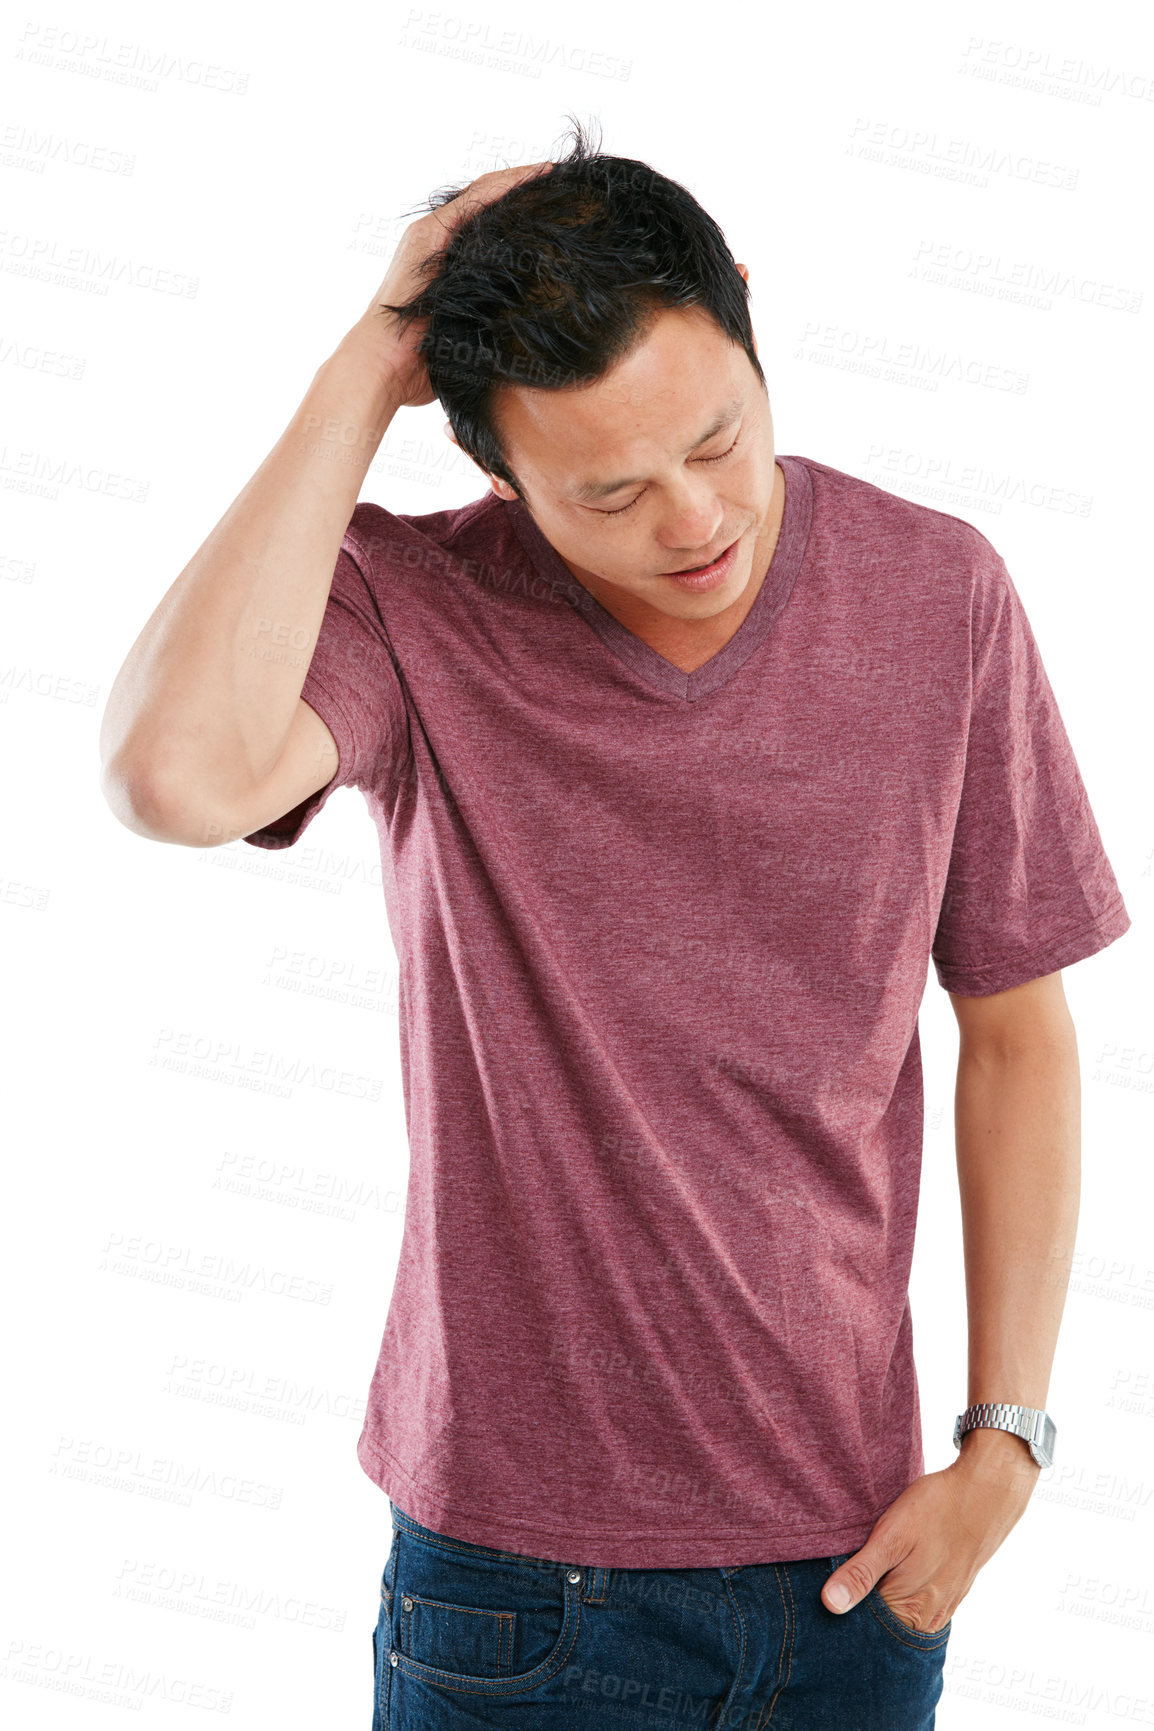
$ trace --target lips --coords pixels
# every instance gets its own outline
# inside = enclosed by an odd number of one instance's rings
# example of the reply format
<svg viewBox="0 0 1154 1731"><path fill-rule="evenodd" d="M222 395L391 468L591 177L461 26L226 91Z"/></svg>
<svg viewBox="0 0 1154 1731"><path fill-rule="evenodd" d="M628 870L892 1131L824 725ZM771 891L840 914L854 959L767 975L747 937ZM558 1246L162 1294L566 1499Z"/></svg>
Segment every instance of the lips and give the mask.
<svg viewBox="0 0 1154 1731"><path fill-rule="evenodd" d="M664 573L664 575L692 575L708 569L722 558L734 544L730 543L708 561L692 567L682 568Z"/></svg>

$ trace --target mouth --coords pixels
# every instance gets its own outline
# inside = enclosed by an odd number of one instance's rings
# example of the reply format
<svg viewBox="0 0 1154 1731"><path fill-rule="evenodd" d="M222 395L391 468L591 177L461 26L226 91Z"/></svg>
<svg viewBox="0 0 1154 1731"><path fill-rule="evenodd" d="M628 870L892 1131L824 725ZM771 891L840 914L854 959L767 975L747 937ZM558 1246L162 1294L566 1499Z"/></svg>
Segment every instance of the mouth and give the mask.
<svg viewBox="0 0 1154 1731"><path fill-rule="evenodd" d="M712 560L703 565L661 573L665 579L694 588L707 588L724 581L730 573L739 543L740 537Z"/></svg>

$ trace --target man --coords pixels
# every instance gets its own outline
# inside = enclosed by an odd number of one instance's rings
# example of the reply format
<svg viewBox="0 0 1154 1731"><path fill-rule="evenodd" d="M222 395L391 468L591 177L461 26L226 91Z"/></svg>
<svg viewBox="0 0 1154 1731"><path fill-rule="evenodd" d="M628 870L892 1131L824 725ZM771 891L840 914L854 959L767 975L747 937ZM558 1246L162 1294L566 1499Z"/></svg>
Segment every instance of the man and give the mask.
<svg viewBox="0 0 1154 1731"><path fill-rule="evenodd" d="M118 677L104 721L105 793L122 821L146 836L189 845L291 846L338 786L361 787L380 833L388 920L399 958L401 1057L411 1168L399 1267L357 1454L391 1501L393 1532L374 1637L376 1725L409 1730L515 1720L524 1727L665 1721L895 1731L932 1725L953 1610L1020 1516L1052 1442L1044 1410L1077 1217L1079 1080L1060 970L1108 945L1130 925L1022 606L1001 558L976 529L811 460L779 455L747 308L747 275L695 199L642 163L594 153L580 130L564 160L496 173L438 199L406 232L376 300L319 370L288 430L155 611ZM921 1155L922 1099L917 1017L931 958L960 1023L957 1129L970 1325L967 1411L956 1461L925 1474L908 1295ZM466 506L413 516L356 499L391 416L438 398L491 490Z"/></svg>

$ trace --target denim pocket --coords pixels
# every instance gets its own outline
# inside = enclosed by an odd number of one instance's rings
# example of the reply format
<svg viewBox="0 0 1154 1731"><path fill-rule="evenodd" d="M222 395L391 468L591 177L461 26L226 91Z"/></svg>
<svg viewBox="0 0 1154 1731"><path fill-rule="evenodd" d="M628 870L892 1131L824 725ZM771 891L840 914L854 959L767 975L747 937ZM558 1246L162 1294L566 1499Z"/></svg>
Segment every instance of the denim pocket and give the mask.
<svg viewBox="0 0 1154 1731"><path fill-rule="evenodd" d="M876 1584L853 1609L868 1609L874 1618L892 1638L907 1647L933 1651L941 1649L948 1640L952 1626L952 1617L939 1629L932 1631L917 1630L902 1620L881 1594ZM830 1559L830 1574L842 1565L852 1553L847 1553Z"/></svg>
<svg viewBox="0 0 1154 1731"><path fill-rule="evenodd" d="M588 1571L553 1561L500 1551L439 1535L402 1515L394 1515L394 1576L391 1601L392 1665L404 1676L444 1689L498 1695L522 1693L556 1676L573 1652L582 1616L581 1595Z"/></svg>
<svg viewBox="0 0 1154 1731"><path fill-rule="evenodd" d="M401 1599L399 1651L430 1666L492 1679L513 1675L514 1641L518 1612L511 1610L499 1610L440 1601L405 1592Z"/></svg>

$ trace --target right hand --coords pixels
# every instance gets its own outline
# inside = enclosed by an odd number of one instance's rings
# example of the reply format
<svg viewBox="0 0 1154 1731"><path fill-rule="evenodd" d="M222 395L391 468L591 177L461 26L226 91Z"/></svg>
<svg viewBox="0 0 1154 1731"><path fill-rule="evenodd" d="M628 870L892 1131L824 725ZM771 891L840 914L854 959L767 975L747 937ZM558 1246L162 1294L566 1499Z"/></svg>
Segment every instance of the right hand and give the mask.
<svg viewBox="0 0 1154 1731"><path fill-rule="evenodd" d="M421 406L435 401L424 360L417 348L429 320L414 319L402 333L395 315L383 310L381 303L403 305L415 298L425 284L417 268L433 251L444 250L454 229L481 206L501 197L517 184L553 167L552 161L486 172L470 183L456 198L417 219L405 229L382 283L360 322L385 350L382 359L403 393L400 406Z"/></svg>

